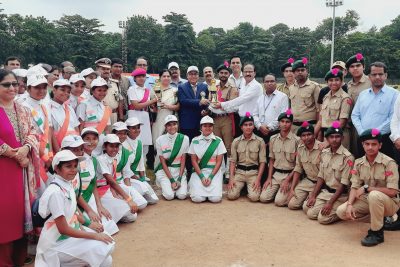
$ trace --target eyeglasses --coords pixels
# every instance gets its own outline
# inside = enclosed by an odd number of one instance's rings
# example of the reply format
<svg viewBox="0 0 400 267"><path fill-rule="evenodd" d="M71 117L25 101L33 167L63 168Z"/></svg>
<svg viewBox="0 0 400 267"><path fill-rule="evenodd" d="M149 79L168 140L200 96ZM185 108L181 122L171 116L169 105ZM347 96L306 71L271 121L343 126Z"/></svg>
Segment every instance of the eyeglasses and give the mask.
<svg viewBox="0 0 400 267"><path fill-rule="evenodd" d="M4 83L0 83L0 85L6 88L10 88L11 86L16 87L20 84L17 82L6 82Z"/></svg>
<svg viewBox="0 0 400 267"><path fill-rule="evenodd" d="M146 64L137 64L137 66L142 67L146 67L148 65Z"/></svg>

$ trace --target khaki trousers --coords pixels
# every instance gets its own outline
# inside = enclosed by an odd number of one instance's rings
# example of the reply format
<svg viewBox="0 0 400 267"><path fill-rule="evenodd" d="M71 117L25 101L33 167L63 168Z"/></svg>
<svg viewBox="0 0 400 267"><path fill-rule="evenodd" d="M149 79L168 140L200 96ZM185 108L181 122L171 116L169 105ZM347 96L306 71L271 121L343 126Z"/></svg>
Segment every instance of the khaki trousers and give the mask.
<svg viewBox="0 0 400 267"><path fill-rule="evenodd" d="M301 209L305 200L306 200L310 192L314 189L315 183L306 178L303 178L296 187L295 190L294 196L289 200L288 207L290 209L296 210L297 209Z"/></svg>
<svg viewBox="0 0 400 267"><path fill-rule="evenodd" d="M287 173L274 172L272 179L272 185L268 186L268 188L267 189L262 191L260 197L260 201L264 203L274 202L276 206L282 207L287 205L288 203L288 194L280 191L280 186L283 181L288 175Z"/></svg>
<svg viewBox="0 0 400 267"><path fill-rule="evenodd" d="M215 117L214 120L214 131L213 129L214 134L222 139L227 150L228 157L230 157L230 150L233 139L232 130L232 121L230 116L223 116L221 117Z"/></svg>
<svg viewBox="0 0 400 267"><path fill-rule="evenodd" d="M230 190L229 190L227 194L227 198L231 200L235 200L239 198L240 196L241 191L245 185L247 185L248 197L252 202L256 202L259 201L260 195L260 191L255 191L252 186L255 181L256 181L257 177L257 171L253 170L242 173L235 173L235 175L234 179L235 183L234 187Z"/></svg>
<svg viewBox="0 0 400 267"><path fill-rule="evenodd" d="M371 226L371 230L376 231L380 230L383 226L383 219L388 216L392 216L398 211L399 207L395 200L383 193L378 191L372 191L367 195L363 195L352 204L353 208L355 212L356 219L362 220L366 216L370 215ZM347 201L345 203L339 206L337 210L337 216L343 220L351 220L346 216L347 205Z"/></svg>

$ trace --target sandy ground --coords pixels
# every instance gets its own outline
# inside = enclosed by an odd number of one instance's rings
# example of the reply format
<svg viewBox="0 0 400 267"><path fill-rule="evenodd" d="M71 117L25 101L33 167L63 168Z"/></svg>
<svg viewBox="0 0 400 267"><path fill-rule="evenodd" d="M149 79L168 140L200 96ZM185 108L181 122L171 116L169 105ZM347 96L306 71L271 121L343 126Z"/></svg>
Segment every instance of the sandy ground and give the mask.
<svg viewBox="0 0 400 267"><path fill-rule="evenodd" d="M369 227L368 223L354 222L342 222L327 226L321 225L314 221L309 220L301 211L291 211L286 208L277 208L273 204L251 203L243 197L236 201L223 200L220 204L207 203L197 204L192 203L188 200L161 201L157 204L146 208L135 223L120 225L121 230L115 237L117 242L116 249L113 255L114 261L114 266L175 266L236 266L395 266L399 264L400 232L385 232L385 243L369 249L360 245L360 241L365 235Z"/></svg>

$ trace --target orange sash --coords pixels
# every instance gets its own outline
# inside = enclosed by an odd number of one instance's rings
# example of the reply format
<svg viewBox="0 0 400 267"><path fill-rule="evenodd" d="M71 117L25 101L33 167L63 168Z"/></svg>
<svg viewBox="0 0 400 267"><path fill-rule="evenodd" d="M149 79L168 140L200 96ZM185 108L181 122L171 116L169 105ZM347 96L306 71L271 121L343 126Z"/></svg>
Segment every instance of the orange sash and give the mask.
<svg viewBox="0 0 400 267"><path fill-rule="evenodd" d="M70 112L68 107L65 103L64 105L65 117L64 122L62 126L59 131L55 133L58 144L61 145L61 143L63 139L66 135L68 131L70 120Z"/></svg>
<svg viewBox="0 0 400 267"><path fill-rule="evenodd" d="M47 173L45 169L44 162L46 162L52 158L53 154L50 149L49 138L49 125L48 114L46 109L42 104L40 105L45 117L43 130L44 132L40 137L39 150L39 154L42 160L43 160L40 165L39 172L41 177L44 182L46 182L48 178Z"/></svg>
<svg viewBox="0 0 400 267"><path fill-rule="evenodd" d="M103 116L100 122L96 123L97 122L85 122L85 127L95 127L97 130L99 134L102 134L104 131L106 127L112 113L112 111L110 107L109 106L105 106L105 108Z"/></svg>

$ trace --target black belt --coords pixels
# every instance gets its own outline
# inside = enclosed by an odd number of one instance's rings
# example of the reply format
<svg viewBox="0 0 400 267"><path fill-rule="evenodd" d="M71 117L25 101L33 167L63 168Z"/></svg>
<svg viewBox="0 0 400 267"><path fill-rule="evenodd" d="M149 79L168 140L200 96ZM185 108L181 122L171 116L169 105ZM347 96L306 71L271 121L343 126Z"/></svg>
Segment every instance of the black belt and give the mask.
<svg viewBox="0 0 400 267"><path fill-rule="evenodd" d="M254 170L258 170L258 167L260 166L256 165L252 165L248 166L242 165L237 165L236 167L241 170L247 171Z"/></svg>
<svg viewBox="0 0 400 267"><path fill-rule="evenodd" d="M276 172L283 173L290 173L294 170L285 170L274 168L275 173Z"/></svg>
<svg viewBox="0 0 400 267"><path fill-rule="evenodd" d="M311 178L306 177L306 179L315 184L318 182L310 179Z"/></svg>
<svg viewBox="0 0 400 267"><path fill-rule="evenodd" d="M325 184L324 184L323 188L325 189L330 193L336 193L336 189L331 188Z"/></svg>
<svg viewBox="0 0 400 267"><path fill-rule="evenodd" d="M297 126L300 126L304 123L302 122L298 122L294 121L293 124ZM309 120L309 122L308 120L309 124L315 124L318 122L315 120Z"/></svg>
<svg viewBox="0 0 400 267"><path fill-rule="evenodd" d="M215 113L211 111L210 112L210 116L213 118L224 117L229 116L229 113L219 114Z"/></svg>

